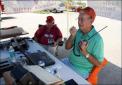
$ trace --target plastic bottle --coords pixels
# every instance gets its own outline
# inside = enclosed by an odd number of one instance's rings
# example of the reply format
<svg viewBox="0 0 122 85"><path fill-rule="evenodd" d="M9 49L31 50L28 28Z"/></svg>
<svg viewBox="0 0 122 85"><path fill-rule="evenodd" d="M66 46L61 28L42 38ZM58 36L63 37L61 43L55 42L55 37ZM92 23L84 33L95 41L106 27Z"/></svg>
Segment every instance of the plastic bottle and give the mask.
<svg viewBox="0 0 122 85"><path fill-rule="evenodd" d="M9 57L11 62L15 62L14 63L16 62L15 52L13 47L11 45L9 48L9 53L10 57Z"/></svg>

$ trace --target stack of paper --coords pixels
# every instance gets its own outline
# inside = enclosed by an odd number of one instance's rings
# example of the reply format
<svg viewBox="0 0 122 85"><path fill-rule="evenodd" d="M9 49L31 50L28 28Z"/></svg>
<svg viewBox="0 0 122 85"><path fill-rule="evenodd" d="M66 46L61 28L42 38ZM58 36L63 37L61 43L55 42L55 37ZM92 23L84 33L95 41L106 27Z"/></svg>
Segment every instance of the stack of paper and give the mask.
<svg viewBox="0 0 122 85"><path fill-rule="evenodd" d="M42 81L47 85L53 85L53 84L62 82L62 80L55 76L51 74L47 71L40 67L40 66L35 65L33 66L25 66L24 68L28 70L28 71L32 73L38 78Z"/></svg>

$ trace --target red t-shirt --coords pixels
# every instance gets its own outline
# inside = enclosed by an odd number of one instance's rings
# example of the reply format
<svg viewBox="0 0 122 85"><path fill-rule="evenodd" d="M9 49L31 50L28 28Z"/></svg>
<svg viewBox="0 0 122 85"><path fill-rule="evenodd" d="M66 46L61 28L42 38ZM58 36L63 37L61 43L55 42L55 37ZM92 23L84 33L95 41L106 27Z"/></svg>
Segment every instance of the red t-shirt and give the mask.
<svg viewBox="0 0 122 85"><path fill-rule="evenodd" d="M57 39L62 38L62 34L58 27L55 25L49 30L51 31L48 31L49 27L48 29L46 25L44 25L40 27L36 32L34 37L35 37L40 44L49 45L49 38L51 37L55 43L57 40Z"/></svg>

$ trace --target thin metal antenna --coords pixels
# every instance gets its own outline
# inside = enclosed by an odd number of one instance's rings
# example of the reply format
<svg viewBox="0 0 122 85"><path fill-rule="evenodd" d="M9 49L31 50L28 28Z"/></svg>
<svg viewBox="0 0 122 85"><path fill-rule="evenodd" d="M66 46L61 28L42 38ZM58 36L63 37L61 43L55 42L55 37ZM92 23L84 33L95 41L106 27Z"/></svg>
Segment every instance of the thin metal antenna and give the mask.
<svg viewBox="0 0 122 85"><path fill-rule="evenodd" d="M91 36L88 40L90 40L90 39L101 31L108 27L109 26L106 26L100 30Z"/></svg>

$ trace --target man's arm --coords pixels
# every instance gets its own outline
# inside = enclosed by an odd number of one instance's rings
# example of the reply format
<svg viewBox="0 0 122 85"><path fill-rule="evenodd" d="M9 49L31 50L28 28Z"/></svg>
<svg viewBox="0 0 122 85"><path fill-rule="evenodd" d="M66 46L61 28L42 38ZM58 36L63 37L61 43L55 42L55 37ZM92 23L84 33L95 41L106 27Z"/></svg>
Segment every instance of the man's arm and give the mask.
<svg viewBox="0 0 122 85"><path fill-rule="evenodd" d="M62 34L60 30L57 26L58 25L55 25L56 31L56 35L54 35L58 37L57 38L55 42L54 41L54 46L58 45L58 43L62 41L62 36L63 38Z"/></svg>
<svg viewBox="0 0 122 85"><path fill-rule="evenodd" d="M70 36L66 42L65 49L67 49L67 50L72 48L73 44L72 43L74 39L74 36L70 35Z"/></svg>
<svg viewBox="0 0 122 85"><path fill-rule="evenodd" d="M101 62L100 62L93 56L86 51L83 52L82 50L83 55L86 57L88 54L88 58L87 58L92 64L96 66L100 66L101 64Z"/></svg>
<svg viewBox="0 0 122 85"><path fill-rule="evenodd" d="M10 71L5 72L3 73L3 77L5 81L6 85L14 85L14 81L15 81L13 77L11 75Z"/></svg>
<svg viewBox="0 0 122 85"><path fill-rule="evenodd" d="M96 58L89 54L90 56L88 59L92 64L96 66L100 66L101 65L101 61L100 63Z"/></svg>
<svg viewBox="0 0 122 85"><path fill-rule="evenodd" d="M100 55L96 55L96 53L98 53L101 54L99 53L103 50L101 50L102 47L100 45L101 43L95 46L97 46L96 49L98 50L94 52L94 55L96 56L91 55L93 54L88 53L87 49L88 45L87 46L85 42L83 42L81 46L80 44L80 48L82 49L80 49L82 53L92 64L96 66L100 66L101 65L101 61L100 63L101 59L96 58L97 56L101 56ZM98 45L99 45L100 46L98 46ZM98 51L100 52L97 52ZM100 58L101 57L99 57L99 58Z"/></svg>

